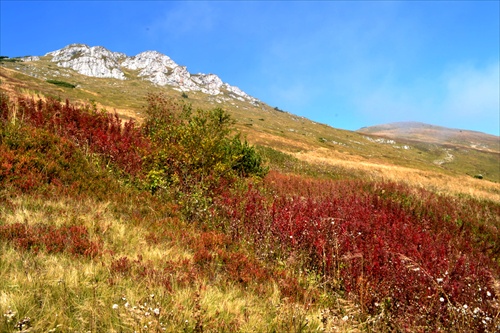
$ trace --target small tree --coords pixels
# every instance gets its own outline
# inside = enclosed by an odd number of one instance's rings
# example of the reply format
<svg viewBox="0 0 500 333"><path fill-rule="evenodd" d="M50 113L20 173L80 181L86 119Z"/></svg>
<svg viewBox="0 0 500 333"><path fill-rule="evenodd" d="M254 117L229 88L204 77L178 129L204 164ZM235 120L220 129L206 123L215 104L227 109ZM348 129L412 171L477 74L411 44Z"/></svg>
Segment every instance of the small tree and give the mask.
<svg viewBox="0 0 500 333"><path fill-rule="evenodd" d="M148 158L148 185L153 193L162 188L174 187L184 193L199 191L205 195L210 193L219 186L222 180L226 183L234 181L238 176L264 176L267 170L263 166L260 158L254 148L246 142L241 142L240 137L233 129L234 122L228 113L219 108L208 110L199 109L193 110L190 105L177 103L167 98L163 95L154 94L148 96L148 105L146 111L147 118L144 124L144 130L156 146L156 150Z"/></svg>

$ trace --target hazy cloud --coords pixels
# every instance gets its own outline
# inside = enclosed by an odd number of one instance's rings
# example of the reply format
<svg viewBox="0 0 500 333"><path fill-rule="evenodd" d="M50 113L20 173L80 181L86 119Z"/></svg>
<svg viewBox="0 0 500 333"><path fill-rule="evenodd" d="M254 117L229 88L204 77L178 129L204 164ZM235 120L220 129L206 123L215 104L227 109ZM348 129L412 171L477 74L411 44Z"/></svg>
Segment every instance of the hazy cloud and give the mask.
<svg viewBox="0 0 500 333"><path fill-rule="evenodd" d="M498 62L482 68L478 68L470 65L463 65L455 68L445 75L446 89L446 93L444 101L444 108L448 116L469 117L485 117L494 120L495 117L498 121L500 110L500 65Z"/></svg>
<svg viewBox="0 0 500 333"><path fill-rule="evenodd" d="M374 123L392 121L416 120L451 127L467 129L484 128L481 130L498 135L500 130L500 66L498 62L482 67L467 65L460 65L444 71L440 74L426 78L416 76L404 82L390 75L380 77L378 82L373 81L373 77L356 88L359 99L352 99L354 107L361 116Z"/></svg>

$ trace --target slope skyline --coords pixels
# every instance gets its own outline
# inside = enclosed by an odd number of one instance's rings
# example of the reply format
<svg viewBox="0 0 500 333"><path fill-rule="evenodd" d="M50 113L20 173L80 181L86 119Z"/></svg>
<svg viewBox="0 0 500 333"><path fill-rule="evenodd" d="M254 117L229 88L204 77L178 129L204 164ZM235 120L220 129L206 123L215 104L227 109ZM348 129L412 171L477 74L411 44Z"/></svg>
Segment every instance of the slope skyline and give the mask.
<svg viewBox="0 0 500 333"><path fill-rule="evenodd" d="M41 55L73 43L102 46L131 56L147 50L155 50L167 55L192 72L212 73L268 104L301 116L339 128L352 130L377 124L401 121L416 121L454 128L470 129L499 136L499 33L498 2L354 3L339 2L315 3L148 2L144 4L137 2L19 2L1 1L0 54L10 56ZM70 12L78 12L82 24L75 24ZM26 24L20 25L16 18L23 17ZM30 40L30 44L15 41Z"/></svg>

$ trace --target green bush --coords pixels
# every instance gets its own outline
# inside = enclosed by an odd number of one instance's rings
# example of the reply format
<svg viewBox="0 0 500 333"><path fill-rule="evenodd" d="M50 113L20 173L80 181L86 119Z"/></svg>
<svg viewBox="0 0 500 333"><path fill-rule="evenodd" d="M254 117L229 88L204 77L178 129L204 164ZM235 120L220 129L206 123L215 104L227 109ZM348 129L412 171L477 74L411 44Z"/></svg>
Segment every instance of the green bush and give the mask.
<svg viewBox="0 0 500 333"><path fill-rule="evenodd" d="M148 186L152 192L170 187L174 187L184 192L190 192L194 190L209 193L219 186L220 182L233 182L237 177L260 176L265 175L267 171L262 165L261 159L255 149L246 142L241 141L239 134L235 134L233 128L234 122L226 112L219 108L208 110L199 109L193 110L190 105L177 103L167 98L163 95L149 95L146 113L147 117L144 126L145 131L157 148L146 160L149 165L147 177Z"/></svg>
<svg viewBox="0 0 500 333"><path fill-rule="evenodd" d="M76 87L76 85L67 82L56 80L47 79L46 82L63 87L67 88L71 88L72 89Z"/></svg>
<svg viewBox="0 0 500 333"><path fill-rule="evenodd" d="M7 56L0 56L0 61L1 63L6 62L10 62L14 63L17 62L21 62L22 60L18 58L10 58Z"/></svg>

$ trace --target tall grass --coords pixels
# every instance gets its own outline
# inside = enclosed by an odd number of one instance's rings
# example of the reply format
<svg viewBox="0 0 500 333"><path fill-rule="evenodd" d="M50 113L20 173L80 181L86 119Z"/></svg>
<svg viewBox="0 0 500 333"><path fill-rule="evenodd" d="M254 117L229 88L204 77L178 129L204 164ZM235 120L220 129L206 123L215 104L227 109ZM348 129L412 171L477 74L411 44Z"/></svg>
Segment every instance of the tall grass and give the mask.
<svg viewBox="0 0 500 333"><path fill-rule="evenodd" d="M326 172L294 166L297 160L279 155L272 164L282 172L271 171L265 178L237 177L189 178L193 182L190 187L168 186L154 193L147 185L147 161L163 161L165 156L156 158L153 154L170 152L168 161L176 157L169 146L156 151L141 127L90 107L80 108L54 100L38 101L24 98L14 103L0 93L0 295L0 331L180 332L347 332L362 331L393 332L463 331L494 332L499 330L500 224L500 206L498 202L438 193L393 182L374 181L359 174L349 177L334 177ZM178 167L190 168L190 157L187 148ZM309 169L318 178L284 173ZM196 180L210 183L210 191L192 191L200 186ZM174 172L161 175L173 185ZM276 158L276 151L266 151L268 159ZM168 166L157 166L156 171L168 170Z"/></svg>

